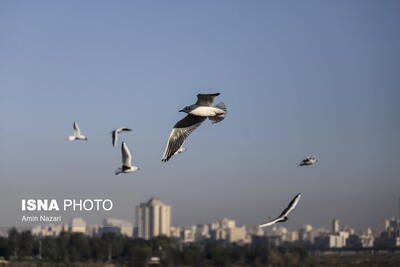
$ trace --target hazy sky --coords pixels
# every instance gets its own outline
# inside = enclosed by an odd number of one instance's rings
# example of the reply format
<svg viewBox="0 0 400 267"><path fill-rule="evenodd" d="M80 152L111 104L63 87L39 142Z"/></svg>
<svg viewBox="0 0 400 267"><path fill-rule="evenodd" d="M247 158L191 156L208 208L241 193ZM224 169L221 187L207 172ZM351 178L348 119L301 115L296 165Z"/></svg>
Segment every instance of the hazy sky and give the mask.
<svg viewBox="0 0 400 267"><path fill-rule="evenodd" d="M380 226L384 218L395 216L400 195L400 140L400 87L400 1L363 1L126 1L0 1L0 193L10 192L83 193L88 192L131 193L143 201L155 195L173 207L173 225L204 223L227 217L237 220L241 224L254 225L279 214L297 192L303 192L303 198L285 226L293 229L308 223L318 226L329 226L332 217L354 227ZM161 155L172 126L184 116L177 110L196 101L196 94L203 92L221 92L217 100L225 102L229 113L224 121L215 125L206 122L190 136L186 143L187 151L165 164L161 162ZM109 131L120 126L132 127L134 132L122 135L132 152L135 163L142 168L135 174L115 176L114 171L120 164L120 148L112 148ZM73 121L77 121L89 142L69 142L67 136L71 134ZM310 154L319 157L318 165L309 167L296 167L299 161ZM10 224L2 210L0 225Z"/></svg>

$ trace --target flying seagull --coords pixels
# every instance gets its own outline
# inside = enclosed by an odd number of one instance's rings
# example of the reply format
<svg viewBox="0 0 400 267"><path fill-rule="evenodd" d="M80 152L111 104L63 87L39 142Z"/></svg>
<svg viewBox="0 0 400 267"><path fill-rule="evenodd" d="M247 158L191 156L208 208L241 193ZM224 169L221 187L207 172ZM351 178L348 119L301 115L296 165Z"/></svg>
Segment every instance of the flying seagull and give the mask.
<svg viewBox="0 0 400 267"><path fill-rule="evenodd" d="M70 136L68 137L70 141L77 140L88 140L86 136L82 135L79 127L77 123L75 121L73 125L73 129L74 131L73 136Z"/></svg>
<svg viewBox="0 0 400 267"><path fill-rule="evenodd" d="M216 105L213 104L214 98L220 94L218 93L212 94L197 94L197 101L194 105L187 106L178 112L184 112L189 114L181 120L177 122L171 132L164 150L162 158L162 162L166 162L182 148L184 152L184 149L182 146L185 140L194 130L200 126L202 122L208 118L213 122L211 123L217 123L221 121L225 118L227 111L225 104L222 102Z"/></svg>
<svg viewBox="0 0 400 267"><path fill-rule="evenodd" d="M116 129L111 132L112 136L112 144L114 148L116 144L117 143L118 135L123 131L133 131L130 129L125 127L121 127Z"/></svg>
<svg viewBox="0 0 400 267"><path fill-rule="evenodd" d="M300 162L298 166L306 166L315 164L318 161L315 156L310 156L312 157L308 157Z"/></svg>
<svg viewBox="0 0 400 267"><path fill-rule="evenodd" d="M115 173L117 175L121 174L122 173L130 173L139 170L139 167L135 166L132 165L132 157L127 145L126 146L125 142L122 142L121 148L122 154L122 167L117 169Z"/></svg>
<svg viewBox="0 0 400 267"><path fill-rule="evenodd" d="M297 194L289 204L287 208L285 208L283 212L275 219L259 226L260 227L266 227L274 224L280 222L284 222L288 220L288 215L297 205L300 199L301 195L300 193L298 194Z"/></svg>

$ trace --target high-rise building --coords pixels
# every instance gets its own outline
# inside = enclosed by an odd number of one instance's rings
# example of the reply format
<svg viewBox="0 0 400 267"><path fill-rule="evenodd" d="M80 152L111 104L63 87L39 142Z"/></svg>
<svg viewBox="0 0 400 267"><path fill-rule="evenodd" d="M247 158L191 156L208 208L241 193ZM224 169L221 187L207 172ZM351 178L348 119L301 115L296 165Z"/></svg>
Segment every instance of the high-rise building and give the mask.
<svg viewBox="0 0 400 267"><path fill-rule="evenodd" d="M136 207L136 217L137 237L146 239L150 239L157 236L164 235L170 237L171 215L171 206L164 203L160 200L156 198L151 198L148 202L142 203Z"/></svg>
<svg viewBox="0 0 400 267"><path fill-rule="evenodd" d="M338 233L340 230L339 220L335 219L333 219L332 224L332 234Z"/></svg>

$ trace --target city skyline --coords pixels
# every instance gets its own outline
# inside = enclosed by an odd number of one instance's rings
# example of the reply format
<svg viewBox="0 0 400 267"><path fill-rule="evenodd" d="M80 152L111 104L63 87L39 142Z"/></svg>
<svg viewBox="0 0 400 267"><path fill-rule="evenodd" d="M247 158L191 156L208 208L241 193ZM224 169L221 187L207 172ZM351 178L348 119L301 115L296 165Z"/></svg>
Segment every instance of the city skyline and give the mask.
<svg viewBox="0 0 400 267"><path fill-rule="evenodd" d="M113 217L102 217L103 227L112 227L115 225L122 225L125 223L131 224L132 232L128 236L133 235L134 229L136 229L136 234L138 238L150 239L160 235L173 236L170 232L172 228L187 229L194 226L205 225L213 225L214 223L226 220L234 222L235 227L237 220L224 216L217 218L205 223L193 223L186 225L172 224L173 218L172 207L156 197L151 197L148 201L140 202L135 208L131 216L125 216L124 219ZM31 224L35 224L34 228L41 227L45 227L49 225L57 225L66 229L70 228L72 232L86 232L81 228L89 225L98 227L97 221L92 218L89 221L82 212L79 218L71 214L67 217L70 219L64 219L60 222L55 222L50 224L42 222L32 221L20 226L0 226L4 229L15 227L21 229L29 229ZM370 225L365 228L354 228L346 223L344 227L340 219L336 218L331 219L330 225L315 225L310 222L291 229L300 229L307 226L314 226L318 229L326 229L334 234L340 232L342 229L352 229L357 232L362 232L366 229L371 229L375 232L381 231L389 227L388 221L399 220L395 215L384 219L379 226ZM281 228L290 229L285 222L276 224L265 228L261 228L257 225L247 225L239 223L241 225L253 229L259 229L264 232L277 228ZM81 230L72 230L75 224ZM66 228L65 225L72 225ZM125 219L128 217L133 217L130 219ZM90 225L86 223L90 221Z"/></svg>
<svg viewBox="0 0 400 267"><path fill-rule="evenodd" d="M162 236L169 237L183 243L195 243L202 242L206 240L223 241L230 243L236 243L240 245L265 243L269 246L280 246L288 242L297 242L296 245L305 246L311 248L316 246L320 249L366 248L370 249L375 248L391 248L400 246L400 221L394 218L386 219L383 223L383 229L379 230L374 230L370 228L360 230L356 230L346 225L344 226L336 219L332 219L332 228L316 228L309 224L307 224L295 230L290 230L283 225L276 225L266 228L249 228L244 225L238 225L235 220L224 218L220 220L208 223L203 225L199 224L184 227L174 226L170 226L170 232L156 232L149 228L145 231L139 229L142 227L139 222L135 227L129 222L124 220L113 218L104 218L102 224L91 225L81 218L73 218L70 223L64 224L56 224L38 225L29 229L33 235L44 237L49 236L53 237L58 236L63 232L80 233L89 236L100 236L110 233L120 234L130 238L141 238L146 240L150 240ZM139 207L154 207L160 204L153 205L155 200L151 199ZM7 231L12 230L13 229L0 229L0 236L7 236ZM153 223L149 221L149 227Z"/></svg>
<svg viewBox="0 0 400 267"><path fill-rule="evenodd" d="M37 2L1 1L0 6L0 58L0 114L0 214L4 221L13 214L12 205L3 199L3 194L35 193L52 194L105 192L109 194L132 194L143 200L155 195L174 207L174 225L211 222L214 218L229 217L245 225L255 225L280 213L294 194L302 193L302 199L286 225L294 229L311 222L315 225L323 225L333 217L359 228L377 227L386 217L397 216L398 189L400 185L398 157L399 105L400 36L398 32L400 3L396 1L345 1L321 3L313 1L280 3L231 1L194 3L182 2L164 3L128 2L115 5L105 1L78 3L43 1ZM161 155L172 126L183 116L177 111L196 100L196 93L221 93L219 99L227 105L228 113L224 121L215 125L205 123L189 137L185 145L186 151L165 164L161 163ZM120 151L111 146L110 131L121 126L132 127L132 134L121 136L120 141L126 141L140 170L132 175L115 177L114 170L120 163ZM74 143L67 140L75 120L89 139L84 143ZM318 156L318 163L309 167L297 167L300 160L309 155Z"/></svg>

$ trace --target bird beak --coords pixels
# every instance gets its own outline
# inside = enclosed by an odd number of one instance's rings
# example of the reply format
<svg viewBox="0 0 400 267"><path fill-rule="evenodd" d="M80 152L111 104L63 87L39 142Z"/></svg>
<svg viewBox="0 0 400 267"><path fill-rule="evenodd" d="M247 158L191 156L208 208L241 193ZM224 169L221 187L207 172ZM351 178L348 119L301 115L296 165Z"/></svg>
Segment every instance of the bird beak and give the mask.
<svg viewBox="0 0 400 267"><path fill-rule="evenodd" d="M179 110L179 112L184 112L183 108L182 110Z"/></svg>

